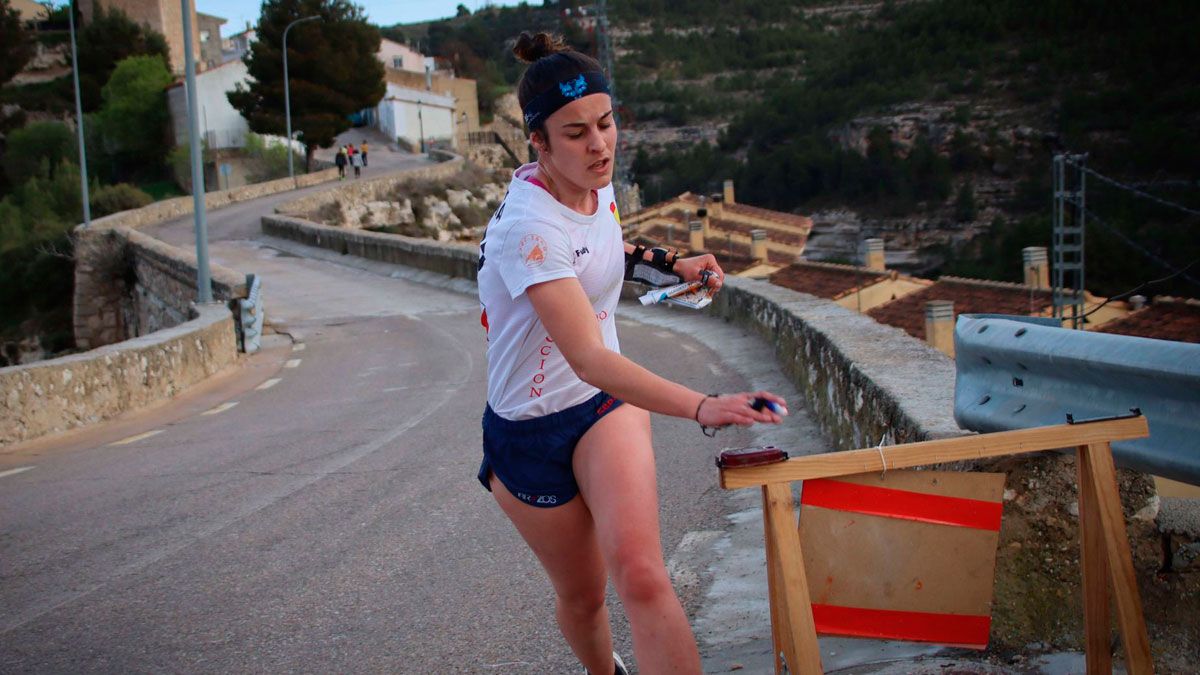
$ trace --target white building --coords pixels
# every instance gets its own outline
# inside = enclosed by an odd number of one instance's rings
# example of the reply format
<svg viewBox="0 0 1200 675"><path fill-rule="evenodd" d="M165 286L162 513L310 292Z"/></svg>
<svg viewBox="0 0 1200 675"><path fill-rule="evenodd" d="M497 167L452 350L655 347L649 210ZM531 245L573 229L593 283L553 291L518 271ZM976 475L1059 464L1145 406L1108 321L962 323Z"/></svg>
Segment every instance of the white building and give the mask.
<svg viewBox="0 0 1200 675"><path fill-rule="evenodd" d="M234 90L236 83L249 83L248 68L239 60L225 63L218 67L197 74L195 78L197 91L198 121L203 138L210 150L244 146L249 127L247 122L229 102L226 93ZM186 145L188 141L187 97L185 83L181 80L168 87L168 102L171 118L175 145Z"/></svg>
<svg viewBox="0 0 1200 675"><path fill-rule="evenodd" d="M426 58L419 52L403 44L384 38L377 53L378 60L388 68L424 74L426 67Z"/></svg>
<svg viewBox="0 0 1200 675"><path fill-rule="evenodd" d="M386 94L374 110L377 127L391 139L404 139L414 149L420 150L423 140L427 142L436 140L451 143L455 137L454 98L420 90L405 88L388 82Z"/></svg>

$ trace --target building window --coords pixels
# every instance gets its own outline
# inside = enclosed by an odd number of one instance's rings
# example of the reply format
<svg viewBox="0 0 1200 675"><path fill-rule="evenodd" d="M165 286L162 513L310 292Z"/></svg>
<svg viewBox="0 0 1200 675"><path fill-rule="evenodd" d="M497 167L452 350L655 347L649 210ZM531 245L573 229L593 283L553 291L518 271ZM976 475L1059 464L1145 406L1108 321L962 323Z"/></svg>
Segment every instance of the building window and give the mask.
<svg viewBox="0 0 1200 675"><path fill-rule="evenodd" d="M209 39L210 33L206 30L201 30L199 33L199 38L201 43L206 43Z"/></svg>
<svg viewBox="0 0 1200 675"><path fill-rule="evenodd" d="M403 57L393 57L393 68L398 69L403 69Z"/></svg>

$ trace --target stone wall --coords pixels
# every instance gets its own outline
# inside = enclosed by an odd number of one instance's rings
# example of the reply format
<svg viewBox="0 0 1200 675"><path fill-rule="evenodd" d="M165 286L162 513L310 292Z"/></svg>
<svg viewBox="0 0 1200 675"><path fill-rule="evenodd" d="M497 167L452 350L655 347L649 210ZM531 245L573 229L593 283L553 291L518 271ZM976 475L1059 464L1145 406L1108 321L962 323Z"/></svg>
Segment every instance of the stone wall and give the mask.
<svg viewBox="0 0 1200 675"><path fill-rule="evenodd" d="M168 398L234 363L237 353L232 314L228 308L219 304L195 308L196 317L175 327L143 337L83 353L31 364L0 369L0 447L50 433L63 431L99 421Z"/></svg>
<svg viewBox="0 0 1200 675"><path fill-rule="evenodd" d="M440 243L432 240L328 226L290 216L276 215L262 217L262 230L264 234L367 259L412 267L445 275L454 278L476 279L478 264L478 246L474 244Z"/></svg>
<svg viewBox="0 0 1200 675"><path fill-rule="evenodd" d="M935 349L901 331L825 300L756 280L728 276L721 292L715 296L712 311L730 321L758 333L775 346L777 361L807 398L806 407L838 450L875 446L886 437L885 445L966 435L953 420L954 362Z"/></svg>
<svg viewBox="0 0 1200 675"><path fill-rule="evenodd" d="M194 252L176 248L129 227L119 226L77 230L74 308L76 346L86 350L144 335L188 321L191 305L196 299L197 264ZM227 303L246 294L243 274L216 264L210 264L213 299Z"/></svg>
<svg viewBox="0 0 1200 675"><path fill-rule="evenodd" d="M90 229L78 228L73 307L74 330L77 348L86 350L113 343L177 324L186 319L189 305L196 297L196 262L194 252L169 246L136 231L140 227L189 215L194 211L194 197L186 196L153 203L142 208L124 211L94 220ZM287 178L220 191L205 193L205 209L210 210L300 187L306 187L337 180L336 168L299 176L294 180ZM210 265L214 299L230 300L245 296L244 275L217 265Z"/></svg>
<svg viewBox="0 0 1200 675"><path fill-rule="evenodd" d="M128 228L118 228L116 236L125 238L128 248L127 258L131 261L136 282L132 298L134 325L126 324L126 337L131 338L177 325L187 320L190 306L196 300L197 268L194 251L176 248L138 231ZM217 264L210 264L210 275L213 300L227 304L235 299L246 297L245 275Z"/></svg>
<svg viewBox="0 0 1200 675"><path fill-rule="evenodd" d="M389 200L396 186L409 181L426 179L433 180L445 178L458 172L463 168L464 160L460 157L446 153L431 152L430 157L444 161L431 167L406 171L400 175L395 174L367 180L343 182L319 193L300 197L280 204L275 209L277 213L289 215L302 215L316 212L323 206L334 202L349 203L362 203L376 201Z"/></svg>

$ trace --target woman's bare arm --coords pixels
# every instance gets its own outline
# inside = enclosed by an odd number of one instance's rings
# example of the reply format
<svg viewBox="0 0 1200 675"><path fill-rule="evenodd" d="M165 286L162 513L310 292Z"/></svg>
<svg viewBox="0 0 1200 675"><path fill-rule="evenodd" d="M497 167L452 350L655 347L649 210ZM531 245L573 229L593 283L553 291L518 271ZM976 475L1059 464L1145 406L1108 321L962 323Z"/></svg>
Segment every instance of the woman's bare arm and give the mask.
<svg viewBox="0 0 1200 675"><path fill-rule="evenodd" d="M526 291L541 321L575 373L584 381L634 405L650 411L695 420L699 408L701 422L709 427L730 424L748 425L756 422L778 423L782 418L768 409L756 412L748 404L749 400L760 395L781 405L786 405L784 400L768 392L734 394L713 398L655 374L605 346L592 307L577 279L567 278L532 285Z"/></svg>

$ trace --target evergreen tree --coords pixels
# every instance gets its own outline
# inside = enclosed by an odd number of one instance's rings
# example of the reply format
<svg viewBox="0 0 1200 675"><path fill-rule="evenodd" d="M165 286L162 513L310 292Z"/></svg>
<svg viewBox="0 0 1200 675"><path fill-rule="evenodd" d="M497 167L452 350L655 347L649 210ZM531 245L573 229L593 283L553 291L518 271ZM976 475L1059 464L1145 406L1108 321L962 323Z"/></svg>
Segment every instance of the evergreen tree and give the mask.
<svg viewBox="0 0 1200 675"><path fill-rule="evenodd" d="M310 167L314 150L318 147L330 147L338 134L351 126L348 115L377 104L385 94L384 67L376 57L380 44L379 30L368 23L362 9L345 0L264 0L256 40L245 63L252 79L248 88L240 84L228 96L230 103L247 119L251 130L260 133L286 135L284 88L282 66L282 36L287 25L296 19L317 15L320 20L297 25L288 33L288 59L292 130L306 147L306 166Z"/></svg>

